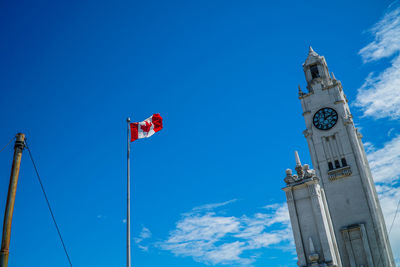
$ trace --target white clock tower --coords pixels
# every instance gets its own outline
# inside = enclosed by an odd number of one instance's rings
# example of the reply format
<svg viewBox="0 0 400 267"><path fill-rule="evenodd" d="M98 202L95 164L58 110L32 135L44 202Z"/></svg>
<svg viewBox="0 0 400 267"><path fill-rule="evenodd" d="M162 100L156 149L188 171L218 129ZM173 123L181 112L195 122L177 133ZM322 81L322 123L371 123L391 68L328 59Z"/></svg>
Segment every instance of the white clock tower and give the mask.
<svg viewBox="0 0 400 267"><path fill-rule="evenodd" d="M296 157L296 167L297 175L292 175L291 170L287 170L285 191L299 260L299 266L388 267L394 267L395 265L382 212L364 148L361 140L362 136L354 125L347 100L340 81L330 74L324 57L319 55L310 47L309 54L303 66L307 84L308 91L303 93L299 86L299 97L302 106L306 127L304 134L307 140L314 170L310 170L308 165L301 165L298 155Z"/></svg>

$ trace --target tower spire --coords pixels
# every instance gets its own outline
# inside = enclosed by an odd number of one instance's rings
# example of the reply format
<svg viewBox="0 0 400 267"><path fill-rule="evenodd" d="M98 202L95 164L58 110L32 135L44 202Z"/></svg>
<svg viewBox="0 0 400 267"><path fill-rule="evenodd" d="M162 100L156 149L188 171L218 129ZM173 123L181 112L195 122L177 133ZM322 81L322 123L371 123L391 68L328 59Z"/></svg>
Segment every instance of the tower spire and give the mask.
<svg viewBox="0 0 400 267"><path fill-rule="evenodd" d="M316 52L315 52L311 46L309 46L309 51L308 55L309 57L312 56L317 57L320 55Z"/></svg>

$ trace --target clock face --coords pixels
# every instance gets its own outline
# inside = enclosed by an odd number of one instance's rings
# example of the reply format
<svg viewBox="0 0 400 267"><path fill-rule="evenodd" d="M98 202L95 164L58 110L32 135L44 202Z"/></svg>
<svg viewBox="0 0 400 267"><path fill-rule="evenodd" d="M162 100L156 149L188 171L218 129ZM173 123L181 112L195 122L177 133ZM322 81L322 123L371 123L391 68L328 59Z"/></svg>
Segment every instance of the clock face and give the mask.
<svg viewBox="0 0 400 267"><path fill-rule="evenodd" d="M315 127L321 130L328 130L332 128L337 122L338 118L338 114L337 113L334 109L330 108L322 108L316 112L313 118L313 123Z"/></svg>

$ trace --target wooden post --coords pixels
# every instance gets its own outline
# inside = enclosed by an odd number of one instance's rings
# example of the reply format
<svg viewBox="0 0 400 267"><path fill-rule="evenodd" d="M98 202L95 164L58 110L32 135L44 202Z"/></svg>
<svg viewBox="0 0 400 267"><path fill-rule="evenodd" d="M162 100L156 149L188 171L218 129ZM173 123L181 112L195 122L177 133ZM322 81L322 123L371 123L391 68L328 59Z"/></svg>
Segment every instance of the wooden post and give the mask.
<svg viewBox="0 0 400 267"><path fill-rule="evenodd" d="M25 144L25 135L21 133L16 134L16 139L14 149L14 154L11 172L6 206L4 218L2 238L1 248L0 253L0 267L7 267L8 263L9 250L11 234L11 226L17 186L23 149Z"/></svg>

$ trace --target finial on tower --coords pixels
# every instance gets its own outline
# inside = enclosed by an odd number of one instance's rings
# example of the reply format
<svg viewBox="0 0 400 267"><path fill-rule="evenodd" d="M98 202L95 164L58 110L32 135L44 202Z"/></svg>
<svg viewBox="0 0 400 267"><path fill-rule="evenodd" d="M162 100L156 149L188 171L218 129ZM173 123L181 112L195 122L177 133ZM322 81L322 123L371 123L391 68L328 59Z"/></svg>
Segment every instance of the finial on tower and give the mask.
<svg viewBox="0 0 400 267"><path fill-rule="evenodd" d="M318 53L315 52L311 46L309 46L309 57L312 56L316 57L319 56Z"/></svg>
<svg viewBox="0 0 400 267"><path fill-rule="evenodd" d="M298 152L296 150L295 153L296 166L302 166L301 163Z"/></svg>
<svg viewBox="0 0 400 267"><path fill-rule="evenodd" d="M299 96L302 96L304 94L299 84L298 87L298 92Z"/></svg>
<svg viewBox="0 0 400 267"><path fill-rule="evenodd" d="M295 156L296 164L295 169L297 173L299 179L303 179L304 174L303 167L302 167L300 159L297 151L295 151Z"/></svg>
<svg viewBox="0 0 400 267"><path fill-rule="evenodd" d="M336 80L336 78L333 72L331 72L332 78L334 80Z"/></svg>

